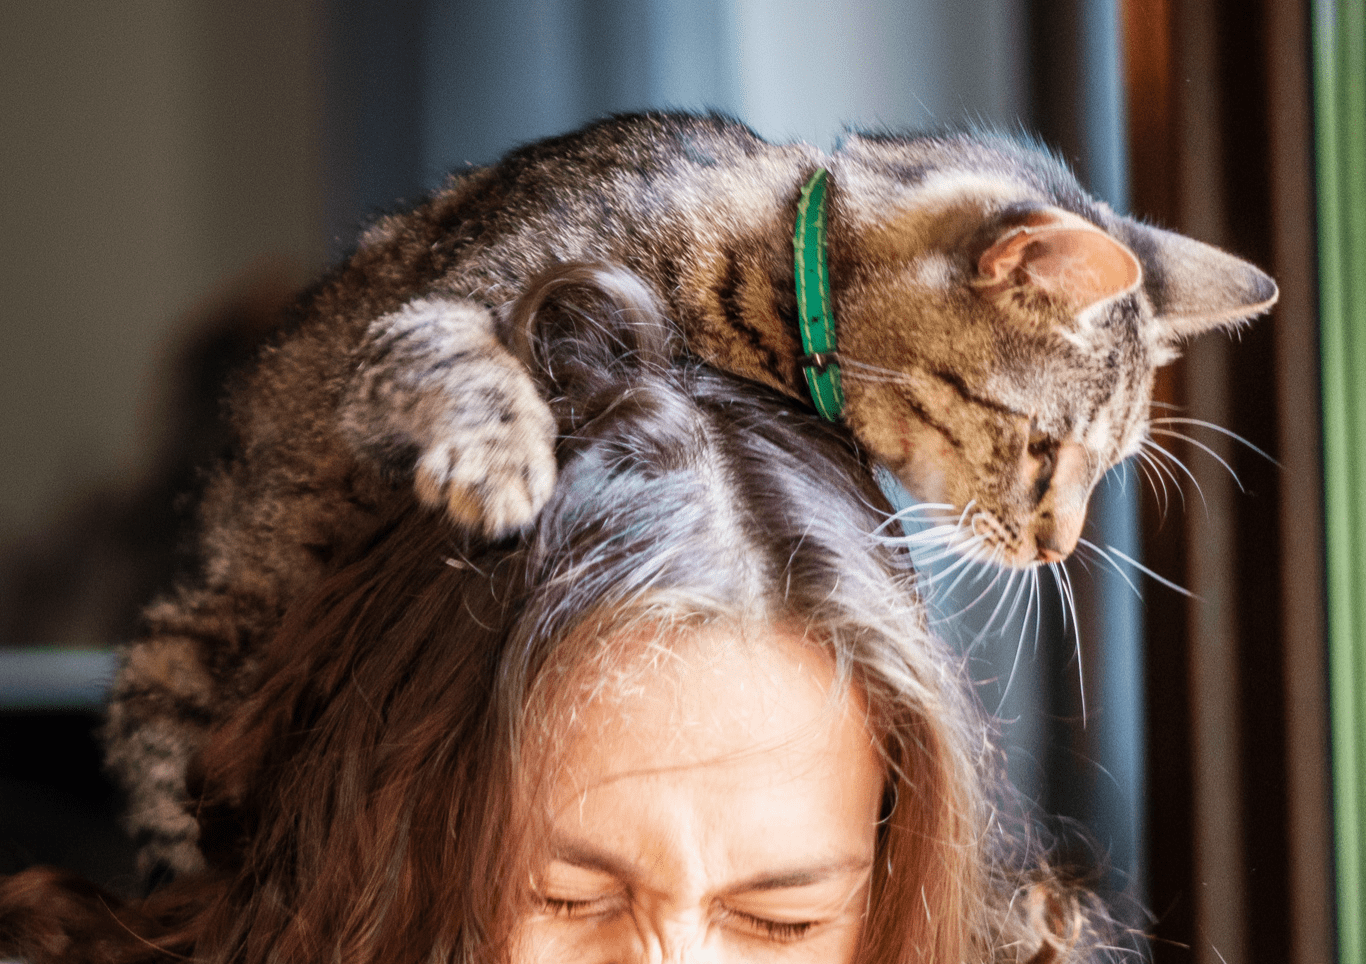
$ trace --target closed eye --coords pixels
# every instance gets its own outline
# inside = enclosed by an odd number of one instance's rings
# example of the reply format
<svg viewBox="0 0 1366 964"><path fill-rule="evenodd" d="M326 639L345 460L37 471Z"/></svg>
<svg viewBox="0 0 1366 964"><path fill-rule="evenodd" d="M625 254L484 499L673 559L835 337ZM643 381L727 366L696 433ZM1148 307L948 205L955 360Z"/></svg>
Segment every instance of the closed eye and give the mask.
<svg viewBox="0 0 1366 964"><path fill-rule="evenodd" d="M817 923L813 921L791 922L778 921L730 909L726 909L722 917L722 921L738 923L741 927L769 940L780 943L790 943L802 940Z"/></svg>
<svg viewBox="0 0 1366 964"><path fill-rule="evenodd" d="M620 909L620 902L616 894L587 900L572 900L541 897L541 904L550 916L573 920L606 916Z"/></svg>
<svg viewBox="0 0 1366 964"><path fill-rule="evenodd" d="M1034 499L1036 503L1041 502L1048 490L1055 470L1060 441L1042 433L1034 432L1029 438L1026 449L1028 456L1039 463L1034 475Z"/></svg>

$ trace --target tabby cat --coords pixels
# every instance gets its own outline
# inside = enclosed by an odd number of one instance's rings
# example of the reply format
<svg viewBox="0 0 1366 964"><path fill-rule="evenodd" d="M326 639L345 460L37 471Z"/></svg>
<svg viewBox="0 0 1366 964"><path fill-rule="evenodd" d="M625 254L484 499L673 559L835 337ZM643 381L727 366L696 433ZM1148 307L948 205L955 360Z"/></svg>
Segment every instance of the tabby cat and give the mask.
<svg viewBox="0 0 1366 964"><path fill-rule="evenodd" d="M414 496L470 532L496 539L528 524L556 481L555 421L525 355L511 306L548 271L586 262L626 269L678 328L674 349L806 402L794 277L793 231L803 185L817 168L828 170L826 243L848 431L920 500L952 507L966 551L1009 567L1063 559L1077 543L1090 491L1107 468L1136 451L1145 436L1153 374L1191 334L1264 313L1277 298L1275 283L1255 267L1198 242L1123 218L1085 193L1056 158L1015 140L973 133L932 136L852 135L830 156L807 144L774 145L724 117L652 113L618 117L517 150L493 166L459 174L413 211L381 218L361 237L356 251L302 299L298 324L269 349L232 401L238 454L215 472L201 509L201 573L147 611L147 633L128 648L114 690L106 732L110 764L130 789L131 827L143 837L143 869L201 867L194 819L185 806L187 765L206 732L250 691L261 650L287 602L318 579L335 549L373 527L380 507Z"/></svg>

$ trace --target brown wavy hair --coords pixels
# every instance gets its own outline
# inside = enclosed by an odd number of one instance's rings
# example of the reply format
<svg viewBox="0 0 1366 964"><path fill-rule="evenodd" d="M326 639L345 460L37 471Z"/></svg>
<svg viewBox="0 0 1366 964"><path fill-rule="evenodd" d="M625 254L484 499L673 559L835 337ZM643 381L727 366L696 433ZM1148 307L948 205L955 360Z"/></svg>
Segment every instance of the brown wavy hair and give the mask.
<svg viewBox="0 0 1366 964"><path fill-rule="evenodd" d="M1099 946L1103 915L1085 892L1067 888L1010 842L996 813L999 763L957 657L930 637L904 550L877 536L892 513L863 454L839 431L775 395L697 366L671 364L647 295L622 271L575 266L546 279L513 320L526 356L541 370L561 423L560 482L535 527L516 540L490 545L470 542L413 505L395 506L391 520L286 614L255 692L197 759L191 781L209 872L173 882L143 901L120 902L57 870L35 869L0 882L0 951L31 962L323 962L406 964L505 961L512 926L526 906L539 837L516 803L529 760L554 761L562 711L617 658L602 641L635 620L670 625L796 621L833 659L839 680L864 694L887 764L887 784L860 962L1050 961L1086 957Z"/></svg>

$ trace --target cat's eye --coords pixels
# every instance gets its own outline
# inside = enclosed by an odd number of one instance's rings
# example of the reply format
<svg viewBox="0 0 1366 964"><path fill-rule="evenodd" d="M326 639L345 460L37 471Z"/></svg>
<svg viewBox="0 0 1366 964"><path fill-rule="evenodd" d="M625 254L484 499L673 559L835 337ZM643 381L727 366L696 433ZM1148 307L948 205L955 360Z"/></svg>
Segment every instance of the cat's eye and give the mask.
<svg viewBox="0 0 1366 964"><path fill-rule="evenodd" d="M1027 446L1027 452L1033 458L1049 462L1054 460L1060 444L1058 440L1042 433L1031 433Z"/></svg>
<svg viewBox="0 0 1366 964"><path fill-rule="evenodd" d="M1027 455L1038 463L1033 475L1033 496L1036 503L1041 502L1048 492L1055 469L1060 442L1056 439L1039 432L1031 433L1026 448Z"/></svg>

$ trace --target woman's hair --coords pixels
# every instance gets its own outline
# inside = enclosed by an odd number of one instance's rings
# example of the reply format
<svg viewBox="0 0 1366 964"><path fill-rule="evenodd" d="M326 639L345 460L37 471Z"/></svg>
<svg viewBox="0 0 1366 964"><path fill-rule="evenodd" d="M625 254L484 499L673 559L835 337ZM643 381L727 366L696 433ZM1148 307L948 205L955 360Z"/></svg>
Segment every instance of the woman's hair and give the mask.
<svg viewBox="0 0 1366 964"><path fill-rule="evenodd" d="M1086 956L1099 916L1085 895L1055 882L1041 865L1029 870L994 812L999 764L957 658L929 635L904 550L881 536L892 514L866 460L843 433L766 390L691 364L668 363L667 331L643 287L623 271L578 266L547 277L513 314L510 338L542 375L561 427L558 488L533 528L519 538L491 545L465 540L435 517L407 503L285 617L254 693L200 755L191 777L209 873L172 883L142 902L119 903L53 871L37 869L0 882L0 950L32 961L349 962L471 962L504 960L512 925L526 904L540 833L517 801L531 760L544 765L562 749L564 709L610 679L624 653L608 641L630 626L797 624L831 656L839 682L861 691L886 760L887 780L860 962L1050 961Z"/></svg>

